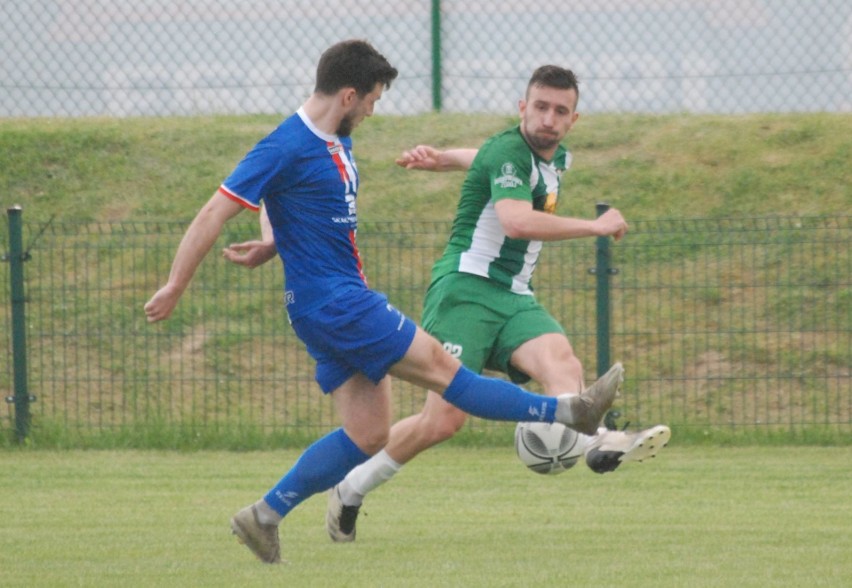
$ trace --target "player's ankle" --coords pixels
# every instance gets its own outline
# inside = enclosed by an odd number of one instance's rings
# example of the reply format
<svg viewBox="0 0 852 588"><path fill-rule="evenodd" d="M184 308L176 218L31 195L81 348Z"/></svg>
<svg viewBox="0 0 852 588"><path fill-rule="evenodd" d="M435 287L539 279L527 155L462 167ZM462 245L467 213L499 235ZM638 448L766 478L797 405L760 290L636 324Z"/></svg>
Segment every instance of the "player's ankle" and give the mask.
<svg viewBox="0 0 852 588"><path fill-rule="evenodd" d="M255 504L258 522L264 525L268 525L272 524L279 525L283 517L275 511L272 508L264 499L260 499Z"/></svg>
<svg viewBox="0 0 852 588"><path fill-rule="evenodd" d="M337 485L337 490L342 504L346 506L361 506L365 496L355 491L349 483L345 479Z"/></svg>
<svg viewBox="0 0 852 588"><path fill-rule="evenodd" d="M557 397L557 402L554 417L555 422L567 425L569 425L573 423L575 417L571 399L578 395L573 393L567 393Z"/></svg>

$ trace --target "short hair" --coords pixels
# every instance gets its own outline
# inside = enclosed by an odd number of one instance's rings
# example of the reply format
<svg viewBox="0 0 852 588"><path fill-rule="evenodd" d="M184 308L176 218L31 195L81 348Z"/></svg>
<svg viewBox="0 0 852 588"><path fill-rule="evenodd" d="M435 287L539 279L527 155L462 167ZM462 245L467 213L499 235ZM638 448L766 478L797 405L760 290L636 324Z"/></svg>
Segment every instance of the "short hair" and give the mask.
<svg viewBox="0 0 852 588"><path fill-rule="evenodd" d="M389 88L392 82L398 75L397 69L390 65L386 58L382 55L365 40L348 40L336 44L327 49L322 55L317 66L315 92L327 95L331 95L346 87L353 87L360 97L374 90L376 84L380 83Z"/></svg>
<svg viewBox="0 0 852 588"><path fill-rule="evenodd" d="M544 65L536 69L533 73L528 83L526 95L529 96L529 89L533 86L540 86L561 89L568 89L576 91L578 101L579 99L579 83L575 75L571 70L554 65Z"/></svg>

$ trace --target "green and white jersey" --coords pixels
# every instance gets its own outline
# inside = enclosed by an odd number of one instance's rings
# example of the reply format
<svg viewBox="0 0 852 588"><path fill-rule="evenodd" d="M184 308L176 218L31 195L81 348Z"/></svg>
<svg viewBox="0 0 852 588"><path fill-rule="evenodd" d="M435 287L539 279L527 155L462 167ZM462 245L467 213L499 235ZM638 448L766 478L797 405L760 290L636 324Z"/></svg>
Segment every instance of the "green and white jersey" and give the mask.
<svg viewBox="0 0 852 588"><path fill-rule="evenodd" d="M495 202L507 198L530 201L534 209L550 213L555 212L560 186L561 175L571 165L571 154L560 145L551 161L545 161L531 150L521 134L519 127L513 127L489 138L479 150L466 176L448 244L442 256L433 266L432 282L451 272L465 272L488 278L517 294L532 295L531 281L543 242L508 238L503 230L495 210Z"/></svg>

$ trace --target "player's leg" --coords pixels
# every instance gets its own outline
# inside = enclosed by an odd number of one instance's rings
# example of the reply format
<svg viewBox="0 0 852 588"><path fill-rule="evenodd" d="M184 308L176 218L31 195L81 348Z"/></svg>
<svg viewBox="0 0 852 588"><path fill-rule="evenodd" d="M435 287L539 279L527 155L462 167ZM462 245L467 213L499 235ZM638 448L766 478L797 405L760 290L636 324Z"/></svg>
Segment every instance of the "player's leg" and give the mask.
<svg viewBox="0 0 852 588"><path fill-rule="evenodd" d="M467 367L459 367L453 340L460 332L482 329L483 325L463 315L453 320L455 326L445 332L438 330L432 322L436 318L444 321L454 310L459 296L464 301L475 302L492 312L496 308L499 315L496 321L502 329L505 317L512 316L517 299L527 299L532 297L515 295L478 276L458 273L445 276L430 286L424 311L424 326L438 338L419 330L402 360L392 367L392 374L441 394L444 400L472 415L494 420L560 422L578 431L594 431L600 419L599 413L605 412L614 400L621 377L621 364L612 367L608 387L601 387L586 398L555 398L532 394L511 383L493 378L485 378ZM438 339L444 341L445 349L441 349ZM439 304L431 305L431 299L437 300Z"/></svg>
<svg viewBox="0 0 852 588"><path fill-rule="evenodd" d="M583 370L581 362L576 356L566 336L560 332L546 332L531 338L515 348L511 355L510 364L512 368L530 377L541 385L545 394L552 396L563 394L580 394L583 389Z"/></svg>
<svg viewBox="0 0 852 588"><path fill-rule="evenodd" d="M495 344L520 310L527 309L531 303L541 316L549 320L545 328L562 330L529 296L518 296L482 277L461 273L446 275L430 286L424 307L424 330L419 330L402 360L392 367L392 374L429 388L442 396L445 401L473 415L496 420L541 421L551 422L556 419L575 429L596 428L597 422L591 423L589 414L601 410L603 404L611 404L618 382L598 395L600 402L592 406L582 403L578 406L566 399L560 400L530 393L514 384L501 379L486 378L479 375L484 365L490 360ZM533 333L543 332L536 323ZM567 371L576 371L575 366L567 366ZM458 368L458 360L463 361L464 367ZM620 373L619 365L614 372L617 377Z"/></svg>
<svg viewBox="0 0 852 588"><path fill-rule="evenodd" d="M623 378L623 371L619 363L614 366L583 395L583 369L560 324L532 296L521 296L509 294L507 299L496 299L503 309L505 321L492 344L492 350L485 367L508 374L514 383L523 383L533 379L543 386L546 395L557 396L559 400L574 407L576 413L585 416L585 422L580 427L561 421L580 433L593 434L606 410L601 411L605 402L601 402L602 397L611 403Z"/></svg>
<svg viewBox="0 0 852 588"><path fill-rule="evenodd" d="M343 426L323 436L308 447L291 468L262 499L238 512L231 521L232 531L264 563L276 563L281 560L277 529L282 519L296 506L312 495L327 490L339 482L352 468L368 459L371 452L377 451L387 438L390 415L390 381L387 377L376 385L360 374L356 374L332 393Z"/></svg>
<svg viewBox="0 0 852 588"><path fill-rule="evenodd" d="M514 314L517 296L489 289L488 282L474 276L446 277L429 288L423 322L443 340L443 344L419 329L403 360L391 368L391 374L428 387L435 383L443 392L464 396L465 408L478 416L508 420L552 420L559 417L555 408L551 419L545 414L546 406L540 406L541 396L531 394L506 381L477 376L507 320ZM355 524L361 502L366 494L392 477L403 464L422 451L450 437L464 424L464 412L444 401L438 394L429 393L424 411L400 422L392 428L389 445L377 455L351 472L341 484L330 492L326 521L329 534L334 541L352 541L355 537ZM474 371L457 367L459 355ZM618 381L614 380L610 393L614 396ZM452 374L448 383L437 378ZM576 412L567 414L569 419L576 417ZM620 375L620 366L616 366L616 375ZM467 381L459 382L459 374ZM602 415L597 415L594 426ZM492 412L476 412L488 409Z"/></svg>
<svg viewBox="0 0 852 588"><path fill-rule="evenodd" d="M381 451L349 472L339 484L330 490L326 518L326 527L330 537L336 542L350 542L355 540L357 518L365 496L397 474L403 465L425 450L453 436L463 425L467 417L465 413L445 401L437 394L429 392L422 411L399 421L392 426L388 444Z"/></svg>
<svg viewBox="0 0 852 588"><path fill-rule="evenodd" d="M477 374L481 372L494 343L505 323L506 315L492 296L490 283L482 278L465 274L451 274L430 285L424 301L423 329L439 341L448 354L461 361L465 367ZM453 436L465 423L467 414L443 399L440 394L429 391L422 411L397 423L392 427L390 439L385 450L398 465L405 464L421 452Z"/></svg>
<svg viewBox="0 0 852 588"><path fill-rule="evenodd" d="M391 430L390 439L384 450L399 464L405 464L420 453L454 436L466 422L467 414L442 399L440 395L429 391L424 406L420 413L406 418L394 424Z"/></svg>
<svg viewBox="0 0 852 588"><path fill-rule="evenodd" d="M617 362L599 382L599 386L580 396L562 396L555 398L529 392L512 383L500 379L483 377L462 366L460 362L445 351L441 344L419 327L411 345L402 360L392 366L390 374L438 393L447 401L469 414L492 420L559 422L580 432L593 433L616 397L618 388L623 379L623 368Z"/></svg>
<svg viewBox="0 0 852 588"><path fill-rule="evenodd" d="M509 370L515 369L540 383L548 395L558 394L562 391L576 389L578 394L582 389L582 367L561 327L548 326L547 316L538 315L534 312L519 314L520 320L512 320L501 334L501 342L509 349L513 349L514 341L523 340L537 329L545 333L526 340L511 353ZM637 431L612 431L600 426L594 435L581 434L578 443L583 445L586 465L598 474L615 470L621 463L652 458L669 442L671 430L663 424L646 429Z"/></svg>
<svg viewBox="0 0 852 588"><path fill-rule="evenodd" d="M343 426L319 439L306 450L293 466L262 499L239 512L232 521L232 530L262 561L273 563L279 560L277 525L295 507L310 496L333 487L355 466L365 461L386 443L390 426L390 378L386 377L389 367L403 356L415 333L416 327L388 303L385 297L368 292L354 292L336 300L316 312L293 321L294 329L316 361L316 379L324 393L331 393Z"/></svg>
<svg viewBox="0 0 852 588"><path fill-rule="evenodd" d="M395 471L422 452L452 437L464 424L468 415L442 399L440 395L430 391L420 413L407 417L395 423L391 428L388 442L380 452L387 454ZM372 459L359 466L347 475L346 480L352 482L353 488L361 497L388 479L395 472L385 472L375 480L364 472L358 472L365 469ZM346 500L346 504L359 504L360 502L353 502Z"/></svg>
<svg viewBox="0 0 852 588"><path fill-rule="evenodd" d="M523 382L531 378L540 384L547 395L572 396L584 397L594 393L596 388L610 386L611 372L607 373L587 390L583 389L583 368L561 326L546 310L533 300L519 302L527 306L508 321L497 342L493 367L507 372L515 382ZM597 427L597 422L595 428L581 433L594 434Z"/></svg>
<svg viewBox="0 0 852 588"><path fill-rule="evenodd" d="M329 492L326 525L330 537L337 542L349 542L355 539L357 517L365 496L389 480L399 472L402 466L423 451L453 436L464 425L466 414L433 392L428 392L422 411L393 424L388 443L383 450L349 472L343 481ZM467 279L462 276L450 275L431 285L425 298L423 317L424 328L438 339L450 354L460 359L466 367L479 373L506 318L497 305L486 299L480 287L484 282L479 278Z"/></svg>

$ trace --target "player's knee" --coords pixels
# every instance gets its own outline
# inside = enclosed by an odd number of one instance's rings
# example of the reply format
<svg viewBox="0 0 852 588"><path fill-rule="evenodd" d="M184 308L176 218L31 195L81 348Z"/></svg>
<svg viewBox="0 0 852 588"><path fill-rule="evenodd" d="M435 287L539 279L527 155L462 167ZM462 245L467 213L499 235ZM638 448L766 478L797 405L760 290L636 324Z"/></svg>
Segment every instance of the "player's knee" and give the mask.
<svg viewBox="0 0 852 588"><path fill-rule="evenodd" d="M450 438L456 434L462 427L466 421L466 414L461 411L446 411L429 419L426 429L430 444L437 444Z"/></svg>
<svg viewBox="0 0 852 588"><path fill-rule="evenodd" d="M529 374L544 387L546 393L550 395L561 394L567 392L579 393L583 387L583 369L580 361L572 352L568 351L552 355L541 366L541 370Z"/></svg>
<svg viewBox="0 0 852 588"><path fill-rule="evenodd" d="M563 344L551 346L548 350L549 360L554 361L569 363L575 362L580 363L570 344L565 340Z"/></svg>
<svg viewBox="0 0 852 588"><path fill-rule="evenodd" d="M565 357L564 362L567 368L571 373L582 374L582 365L578 357L571 352L568 352Z"/></svg>
<svg viewBox="0 0 852 588"><path fill-rule="evenodd" d="M383 449L388 442L389 438L389 430L371 430L362 432L355 438L353 438L353 442L365 453L369 455L374 455Z"/></svg>
<svg viewBox="0 0 852 588"><path fill-rule="evenodd" d="M549 365L559 366L560 371L567 373L576 375L579 377L582 373L582 365L579 359L574 353L570 345L565 345L551 350L551 356L549 359Z"/></svg>

